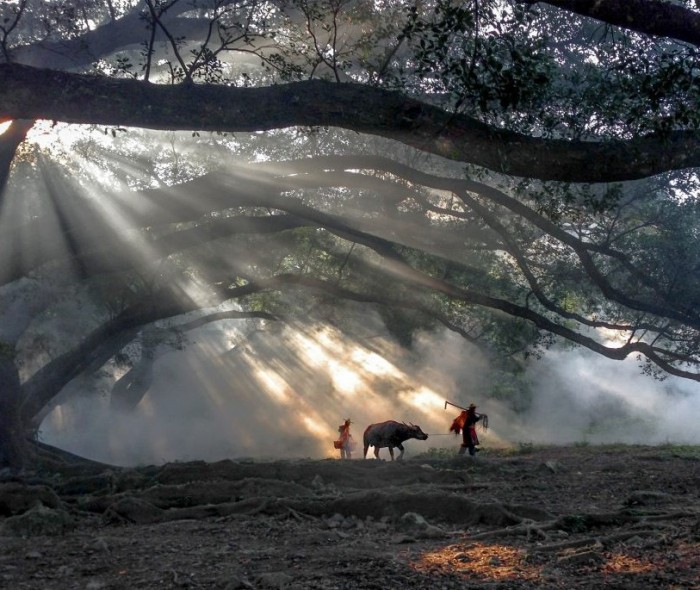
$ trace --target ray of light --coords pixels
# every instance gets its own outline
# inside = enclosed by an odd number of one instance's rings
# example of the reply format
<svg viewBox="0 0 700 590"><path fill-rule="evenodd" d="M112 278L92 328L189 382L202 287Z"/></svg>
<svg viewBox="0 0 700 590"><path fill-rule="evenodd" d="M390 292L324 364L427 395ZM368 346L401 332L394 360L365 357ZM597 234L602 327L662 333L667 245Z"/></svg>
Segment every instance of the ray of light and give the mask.
<svg viewBox="0 0 700 590"><path fill-rule="evenodd" d="M307 360L308 364L312 367L320 367L326 364L330 358L328 353L321 344L313 339L313 335L307 335L300 331L297 340L300 351Z"/></svg>
<svg viewBox="0 0 700 590"><path fill-rule="evenodd" d="M276 373L264 367L254 367L255 377L269 397L278 403L288 405L292 403L292 398L289 392L287 383Z"/></svg>
<svg viewBox="0 0 700 590"><path fill-rule="evenodd" d="M445 395L439 393L445 379L432 379L437 369L409 367L403 359L405 353L387 339L351 337L330 326L311 322L305 326L288 327L277 335L261 337L254 346L229 354L231 334L222 329L217 337L228 343L224 347L211 335L202 335L195 346L163 356L155 365L157 377L134 415L115 418L115 423L101 433L94 427L95 436L108 436L111 462L133 461L140 451L142 460L171 460L181 458L183 453L208 459L245 455L258 456L332 455L337 423L350 416L360 433L366 424L391 419L419 422L425 431L446 430L449 423L442 406ZM146 235L134 231L134 218L150 213L167 215L168 205L195 208L197 199L203 197L168 185L176 176L155 183L147 166L135 156L132 161L117 155L104 170L93 158L76 155L73 164L96 183L90 187L82 178L54 188L73 195L68 201L51 200L54 210L49 224L59 229L62 216L81 221L80 205L88 202L105 227L102 238L113 236L127 242L133 258L155 272L168 258L159 253ZM197 278L197 269L168 278L184 300L202 303L208 298L207 285ZM220 183L203 189L212 192L238 187L242 178L259 179L259 171L252 166L218 178ZM142 194L136 199L128 197L131 186L148 187L156 186L168 199L164 206ZM105 409L99 418L109 424L110 414ZM58 413L53 417L55 430L60 430ZM102 158L110 152L98 146ZM61 246L69 253L69 244Z"/></svg>
<svg viewBox="0 0 700 590"><path fill-rule="evenodd" d="M351 353L350 360L357 365L362 367L365 372L377 377L384 377L399 378L401 374L397 368L385 358L373 351L357 347Z"/></svg>
<svg viewBox="0 0 700 590"><path fill-rule="evenodd" d="M307 431L318 438L327 441L333 437L335 433L325 424L319 420L317 415L309 415L304 413L300 418Z"/></svg>
<svg viewBox="0 0 700 590"><path fill-rule="evenodd" d="M230 346L230 331L217 331L222 343L213 342L211 335L201 334L187 350L170 353L158 361L154 384L134 415L109 418L110 462L131 461L139 453L150 461L183 459L183 455L208 459L242 456L265 457L332 457L338 454L332 447L338 424L348 417L353 420L353 435L358 443L367 424L388 419L419 422L426 432L446 431L449 420L442 411L442 397L427 387L415 387L415 377L409 372L401 372L390 359L382 364L371 352L357 353L364 346L329 328L300 330L298 326L267 335L256 336L256 342L222 353L224 341ZM362 385L350 399L336 389L332 374L339 366L347 368ZM326 346L337 355L337 363L318 364L318 350L307 346L310 334L322 334ZM408 453L427 450L427 444L409 440ZM374 359L369 371L363 371L356 361L365 358ZM375 369L393 367L390 379ZM436 444L457 445L446 438ZM341 363L343 358L349 360L347 367Z"/></svg>
<svg viewBox="0 0 700 590"><path fill-rule="evenodd" d="M429 388L424 386L419 388L400 392L398 396L400 400L413 407L419 409L425 413L429 412L435 417L443 414L444 397L438 393Z"/></svg>
<svg viewBox="0 0 700 590"><path fill-rule="evenodd" d="M334 388L341 394L349 396L355 394L361 386L362 381L359 376L354 367L347 366L343 361L329 361L328 366Z"/></svg>
<svg viewBox="0 0 700 590"><path fill-rule="evenodd" d="M138 407L139 411L143 413L146 417L151 418L156 418L156 413L152 402L148 395L147 395L142 398L137 407Z"/></svg>

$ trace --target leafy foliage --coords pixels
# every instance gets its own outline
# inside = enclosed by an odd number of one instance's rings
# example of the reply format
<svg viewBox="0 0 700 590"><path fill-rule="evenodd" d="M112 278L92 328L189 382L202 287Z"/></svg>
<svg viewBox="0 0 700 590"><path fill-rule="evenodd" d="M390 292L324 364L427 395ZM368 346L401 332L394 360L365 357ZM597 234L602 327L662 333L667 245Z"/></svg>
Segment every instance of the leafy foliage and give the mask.
<svg viewBox="0 0 700 590"><path fill-rule="evenodd" d="M119 332L235 298L249 310L303 318L310 309L348 299L378 306L392 336L409 348L417 331L448 328L487 350L499 375L491 395L521 408L530 398L521 367L562 338L615 359L637 354L646 371L700 379L700 302L698 228L699 181L696 170L678 170L637 181L589 184L524 178L426 156L422 145L453 141L451 123L460 116L489 140L505 136L509 151L528 151L531 139L552 142L547 157L553 166L563 146L584 146L580 166L598 166L597 146L652 136L672 146L677 131L696 133L700 124L697 47L676 40L613 27L540 3L493 0L406 2L327 0L293 0L271 3L218 0L22 1L3 4L0 40L4 62L28 60L47 46L58 60L58 41L72 68L130 80L141 90L158 84L215 93L223 87L260 87L310 79L400 92L408 106L394 120L380 123L412 139L406 147L358 133L329 128L287 127L286 111L298 107L291 92L286 103L268 106L270 120L253 132L169 134L127 130L119 121L62 147L35 148L14 165L17 177L8 184L8 210L17 211L16 232L6 232L2 248L8 283L32 274L42 281L58 268L76 270L75 282L101 304L96 322ZM46 236L49 227L65 242L32 240L18 264L11 254L22 233ZM56 160L66 179L60 190L41 176L42 161ZM442 130L437 139L423 130L438 108ZM66 361L56 382L86 367ZM193 94L186 94L193 116L207 114ZM99 223L96 202L119 224ZM329 112L351 110L353 104L323 105ZM223 103L215 109L224 113L240 107ZM137 37L120 42L126 29ZM80 231L93 225L105 231Z"/></svg>

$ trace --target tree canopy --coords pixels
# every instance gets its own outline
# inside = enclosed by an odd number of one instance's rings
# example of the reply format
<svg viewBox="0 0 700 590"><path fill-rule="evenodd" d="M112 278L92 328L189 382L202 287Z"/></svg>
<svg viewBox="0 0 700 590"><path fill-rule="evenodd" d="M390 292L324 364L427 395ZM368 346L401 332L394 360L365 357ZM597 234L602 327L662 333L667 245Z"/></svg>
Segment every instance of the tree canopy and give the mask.
<svg viewBox="0 0 700 590"><path fill-rule="evenodd" d="M0 138L0 281L5 289L29 279L86 297L96 309L79 335L29 359L20 354L21 325L0 333L2 368L14 376L3 392L8 414L30 425L72 377L98 369L153 322L236 300L242 306L230 316L271 318L309 312L294 305L290 294L303 292L317 301L361 301L377 306L407 345L414 328L442 325L506 360L559 338L620 361L636 354L646 372L700 381L700 250L698 245L700 140L700 10L690 1L551 0L382 1L350 0L9 0L0 7L0 120L10 124ZM50 120L59 143L24 142L38 120ZM118 387L145 392L149 381L135 365ZM31 311L36 317L51 308L46 296Z"/></svg>

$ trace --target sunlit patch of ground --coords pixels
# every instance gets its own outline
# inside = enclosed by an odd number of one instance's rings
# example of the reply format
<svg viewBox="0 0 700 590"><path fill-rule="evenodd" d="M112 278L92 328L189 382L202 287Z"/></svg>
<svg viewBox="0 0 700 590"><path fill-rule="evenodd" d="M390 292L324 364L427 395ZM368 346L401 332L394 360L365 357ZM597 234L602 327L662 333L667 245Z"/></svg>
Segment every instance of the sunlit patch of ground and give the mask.
<svg viewBox="0 0 700 590"><path fill-rule="evenodd" d="M697 587L700 588L700 542L684 542L672 547L659 548L660 553L650 558L638 557L622 552L614 552L609 554L601 569L603 573L610 575L621 574L634 574L647 573L662 570L672 570L688 572L694 570L699 572L698 577L699 583Z"/></svg>
<svg viewBox="0 0 700 590"><path fill-rule="evenodd" d="M603 564L602 569L603 573L612 575L625 573L629 573L633 574L653 571L656 566L648 560L638 558L622 553L612 553Z"/></svg>
<svg viewBox="0 0 700 590"><path fill-rule="evenodd" d="M431 575L456 575L472 581L487 583L502 582L531 582L539 580L546 569L544 565L534 565L527 561L527 550L507 545L483 543L456 544L423 553L419 560L413 560L410 564L414 570ZM700 570L700 543L683 543L656 559L638 556L622 551L606 552L601 563L578 570L581 575L602 575L611 581L617 577L648 575L654 576L654 572L685 572L679 576L682 578L690 572Z"/></svg>
<svg viewBox="0 0 700 590"><path fill-rule="evenodd" d="M469 578L492 582L501 581L530 581L539 579L542 567L530 565L526 561L526 554L524 550L501 544L473 543L468 545L458 544L445 547L437 551L433 551L423 554L420 560L412 562L411 566L418 571L434 574L453 574L462 575Z"/></svg>

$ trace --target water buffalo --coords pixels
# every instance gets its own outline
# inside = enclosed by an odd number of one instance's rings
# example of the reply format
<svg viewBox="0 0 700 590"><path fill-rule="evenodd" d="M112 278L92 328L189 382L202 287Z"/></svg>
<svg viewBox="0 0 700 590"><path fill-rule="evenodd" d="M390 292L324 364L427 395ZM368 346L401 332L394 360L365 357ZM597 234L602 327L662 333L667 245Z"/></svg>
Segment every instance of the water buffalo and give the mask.
<svg viewBox="0 0 700 590"><path fill-rule="evenodd" d="M392 420L370 425L366 429L363 436L364 448L364 457L366 458L369 446L373 446L375 458L379 459L379 449L388 446L392 462L394 459L394 447L398 448L400 453L396 460L401 460L404 452L403 442L409 439L427 440L428 435L422 431L419 426L412 424L401 423Z"/></svg>

